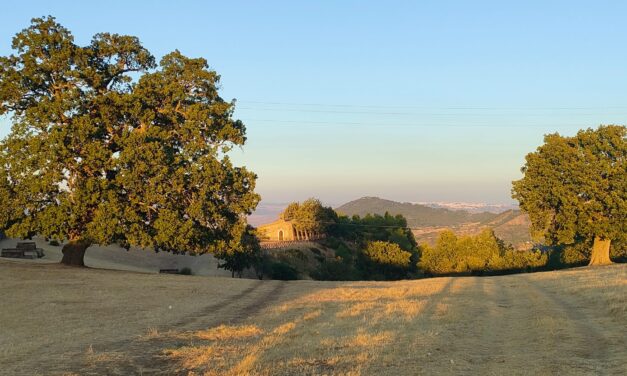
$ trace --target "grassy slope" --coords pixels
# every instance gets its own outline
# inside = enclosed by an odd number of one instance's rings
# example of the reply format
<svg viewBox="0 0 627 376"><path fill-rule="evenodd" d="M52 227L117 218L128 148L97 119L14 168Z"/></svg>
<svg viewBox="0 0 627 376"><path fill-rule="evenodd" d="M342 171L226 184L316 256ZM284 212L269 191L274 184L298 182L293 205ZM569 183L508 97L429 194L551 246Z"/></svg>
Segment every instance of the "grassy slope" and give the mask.
<svg viewBox="0 0 627 376"><path fill-rule="evenodd" d="M279 375L310 374L381 375L426 374L626 374L627 265L497 277L440 278L416 281L343 283L302 281L288 282L146 274L67 268L57 265L14 263L0 260L0 288L2 335L0 339L0 374L35 374L186 374Z"/></svg>
<svg viewBox="0 0 627 376"><path fill-rule="evenodd" d="M164 252L156 253L151 251L132 248L129 252L115 245L105 247L96 245L88 248L85 257L86 266L97 268L132 271L151 273L156 273L161 269L181 269L188 266L194 274L209 276L230 276L230 272L217 268L217 260L211 255L194 256L184 255L176 255ZM42 238L36 237L32 240L36 242L37 246L44 249L45 257L35 261L39 263L59 263L62 257L61 246L52 246ZM10 238L0 240L0 248L14 248L19 240Z"/></svg>

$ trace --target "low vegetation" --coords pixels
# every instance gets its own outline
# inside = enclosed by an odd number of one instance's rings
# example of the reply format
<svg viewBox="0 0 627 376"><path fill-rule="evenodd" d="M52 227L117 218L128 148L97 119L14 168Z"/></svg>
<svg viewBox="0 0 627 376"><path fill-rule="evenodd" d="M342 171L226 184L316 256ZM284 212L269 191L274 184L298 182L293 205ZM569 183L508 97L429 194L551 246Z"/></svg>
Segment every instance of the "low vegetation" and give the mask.
<svg viewBox="0 0 627 376"><path fill-rule="evenodd" d="M476 236L456 236L451 230L441 233L435 246L431 247L427 245L423 246L419 265L426 272L433 275L442 274L470 273L481 274L508 271L526 271L544 267L547 263L548 255L537 250L529 251L515 251L511 246L507 246L495 236L491 230L485 230Z"/></svg>

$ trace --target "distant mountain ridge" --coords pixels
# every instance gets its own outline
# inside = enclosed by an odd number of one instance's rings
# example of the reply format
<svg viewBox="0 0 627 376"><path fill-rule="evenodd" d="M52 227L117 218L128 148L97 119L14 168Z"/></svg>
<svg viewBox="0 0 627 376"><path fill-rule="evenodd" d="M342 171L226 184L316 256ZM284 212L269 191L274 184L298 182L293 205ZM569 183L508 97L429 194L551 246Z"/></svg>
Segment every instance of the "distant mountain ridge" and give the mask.
<svg viewBox="0 0 627 376"><path fill-rule="evenodd" d="M436 208L414 203L404 203L373 197L363 197L340 206L335 209L338 213L348 215L384 214L386 212L392 215L402 214L407 220L408 224L419 243L434 244L440 232L449 228L459 235L468 235L475 234L486 228L491 228L499 238L519 249L527 249L531 247L532 241L529 231L530 223L528 216L517 209L510 208L499 213L482 212L474 213L464 210L453 210L440 207Z"/></svg>
<svg viewBox="0 0 627 376"><path fill-rule="evenodd" d="M477 213L488 212L498 214L508 210L513 210L517 209L517 206L512 204L492 204L484 203L462 202L413 202L416 204L422 205L434 208L443 208L453 210L463 210L467 211L471 213Z"/></svg>
<svg viewBox="0 0 627 376"><path fill-rule="evenodd" d="M465 223L481 223L488 222L496 218L500 214L487 212L474 213L464 210L453 210L441 207L437 208L415 203L405 202L403 203L376 197L363 197L340 206L335 209L338 213L350 216L355 215L363 216L367 214L378 214L382 215L387 212L393 215L401 214L406 218L410 227L443 226L453 226Z"/></svg>

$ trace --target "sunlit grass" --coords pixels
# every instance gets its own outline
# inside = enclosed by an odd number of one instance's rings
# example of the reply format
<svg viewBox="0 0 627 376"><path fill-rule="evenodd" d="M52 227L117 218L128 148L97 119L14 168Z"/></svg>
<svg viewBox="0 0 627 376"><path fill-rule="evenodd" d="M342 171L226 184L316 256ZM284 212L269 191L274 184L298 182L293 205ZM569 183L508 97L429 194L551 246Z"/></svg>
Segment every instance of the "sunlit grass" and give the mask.
<svg viewBox="0 0 627 376"><path fill-rule="evenodd" d="M397 360L439 339L439 333L457 320L464 320L463 307L452 306L453 298L460 304L473 296L482 296L486 299L493 299L500 294L494 279L484 280L473 278L442 278L422 281L404 281L392 283L374 282L361 282L341 284L292 298L266 310L260 319L255 319L255 325L223 326L187 333L187 337L203 343L171 350L166 355L178 362L180 369L206 375L283 375L306 374L359 375L384 367L397 367ZM621 275L612 277L581 272L573 274L579 281L562 282L559 277L549 282L555 290L563 290L575 295L584 294L596 304L604 305L617 319L625 316L627 280ZM563 330L560 326L560 317L538 315L529 324L544 331L550 336L559 335ZM500 317L499 310L508 309L509 305L495 304L485 311L494 317ZM536 274L529 277L541 280L550 279L560 274ZM421 354L426 360L436 355L429 350ZM448 367L456 367L456 362L449 363ZM512 287L500 286L500 290Z"/></svg>
<svg viewBox="0 0 627 376"><path fill-rule="evenodd" d="M624 364L624 341L619 330L627 320L627 267L617 266L498 277L460 277L391 282L327 282L301 281L284 283L275 281L211 280L215 285L204 293L204 297L220 296L184 313L166 309L172 302L170 295L162 300L153 314L170 316L160 321L132 320L132 314L127 314L128 339L107 347L107 342L88 335L83 330L82 345L73 352L63 352L56 364L59 371L74 370L80 374L239 375L323 375L479 374L506 374L513 369L538 374L588 374L607 370L610 375ZM126 295L123 299L111 294L111 312L128 307L142 296ZM46 309L67 315L78 307L47 304ZM0 352L2 360L18 358L21 354L6 345ZM177 292L188 291L189 281L177 280ZM92 273L104 283L108 283L111 276ZM602 363L594 363L598 352L605 357ZM227 284L234 292L219 295ZM194 292L189 301L197 302L199 292ZM128 291L126 286L120 286L120 292ZM69 358L73 367L66 367Z"/></svg>

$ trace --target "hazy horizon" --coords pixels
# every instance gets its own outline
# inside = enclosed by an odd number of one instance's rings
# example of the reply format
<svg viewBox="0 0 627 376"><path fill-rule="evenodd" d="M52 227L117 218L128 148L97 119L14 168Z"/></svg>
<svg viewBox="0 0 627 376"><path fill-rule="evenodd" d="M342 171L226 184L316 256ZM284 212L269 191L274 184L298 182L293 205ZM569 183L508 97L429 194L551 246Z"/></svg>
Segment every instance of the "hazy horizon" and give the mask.
<svg viewBox="0 0 627 376"><path fill-rule="evenodd" d="M0 16L0 56L11 54L11 36L28 26L31 18L51 14L72 31L78 44L87 44L94 33L107 32L135 35L158 59L175 48L192 57L203 57L222 77L221 96L227 100L237 98L235 116L246 123L248 143L231 154L234 162L248 167L259 176L256 190L268 204L317 197L331 206L364 196L376 196L399 201L453 201L510 204L511 181L520 178L525 155L541 144L543 135L557 131L572 136L578 129L613 123L627 124L627 75L623 74L627 53L621 46L627 31L623 18L627 11L627 3L601 3L593 9L580 2L531 2L515 5L496 2L441 2L426 4L380 4L359 2L296 4L291 2L180 4L160 2L158 6L126 2L83 5L65 1L50 3L38 1L11 4ZM0 137L8 134L9 120L0 120Z"/></svg>

